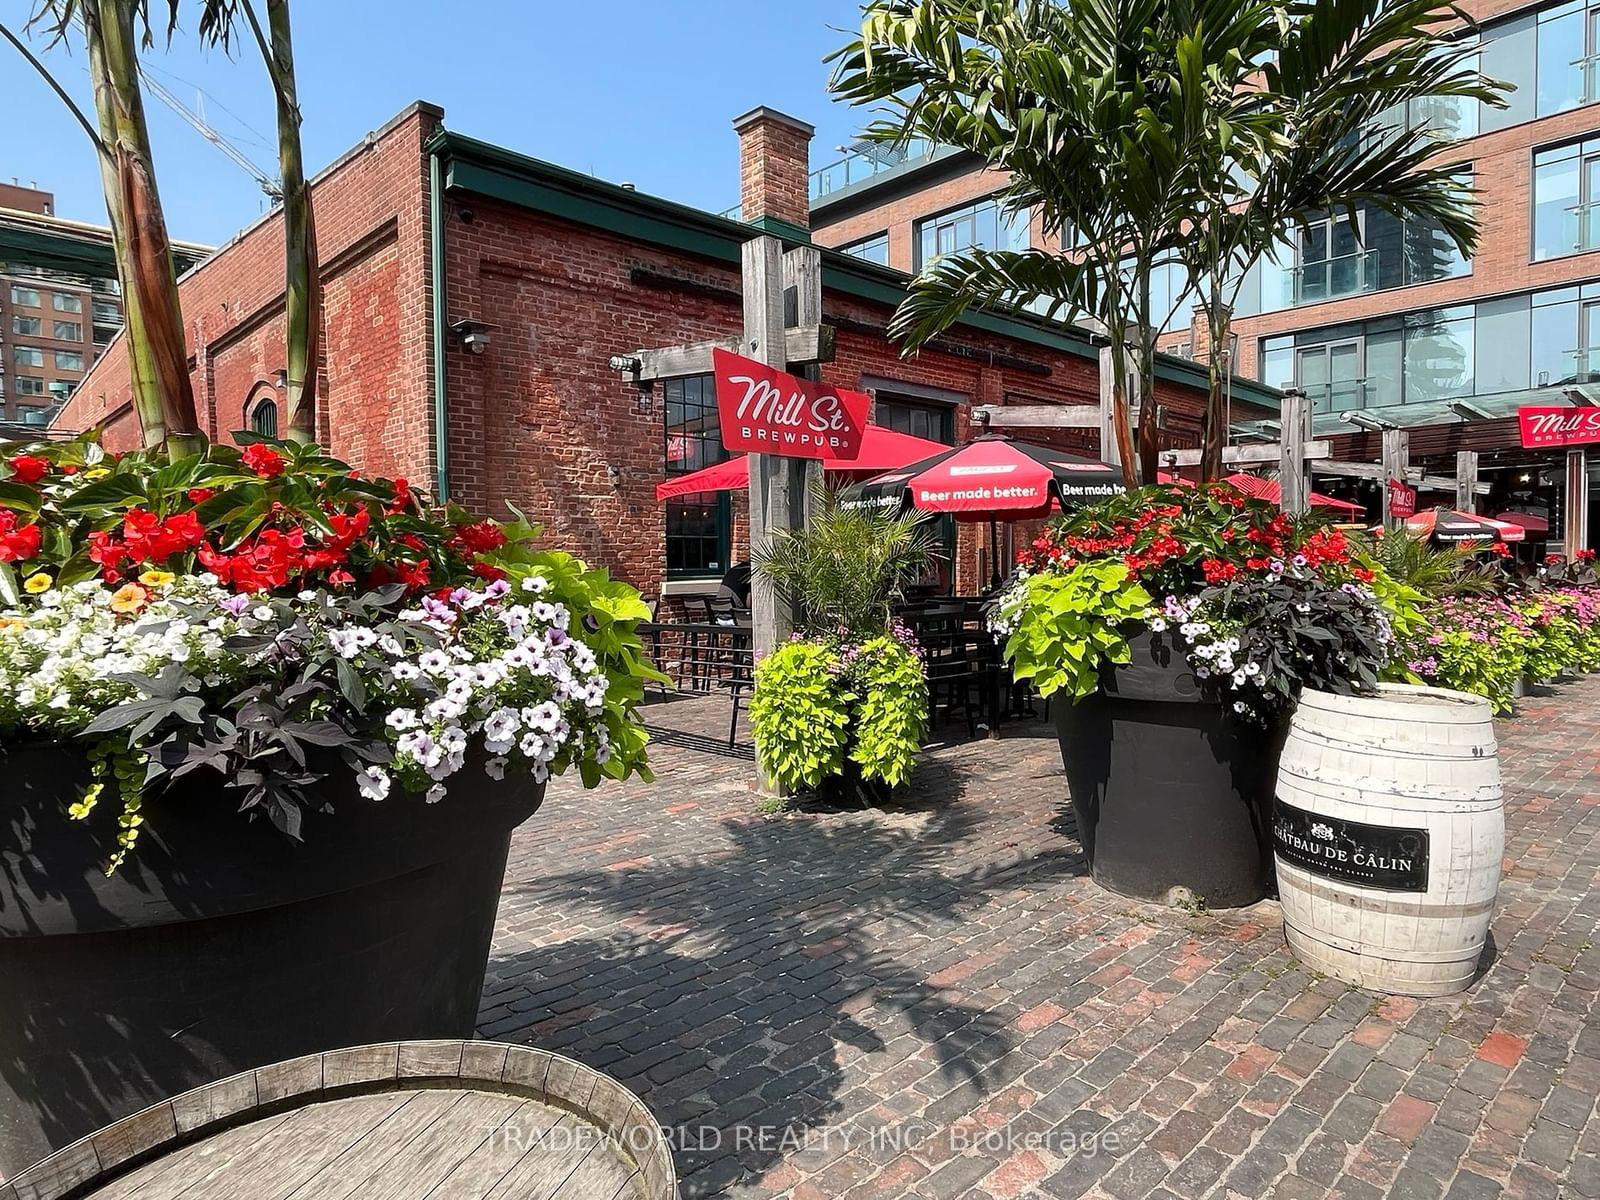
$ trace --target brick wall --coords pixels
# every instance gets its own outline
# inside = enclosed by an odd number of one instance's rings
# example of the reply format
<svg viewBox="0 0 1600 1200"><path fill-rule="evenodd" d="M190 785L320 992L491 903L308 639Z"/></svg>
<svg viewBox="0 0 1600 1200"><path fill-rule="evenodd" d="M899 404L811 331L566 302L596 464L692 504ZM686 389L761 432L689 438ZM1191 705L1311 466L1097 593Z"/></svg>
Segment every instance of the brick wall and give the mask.
<svg viewBox="0 0 1600 1200"><path fill-rule="evenodd" d="M323 366L319 378L319 437L334 453L360 463L369 472L427 480L432 476L430 306L425 142L443 115L431 106L415 104L316 177L313 195L324 289ZM248 426L247 407L263 395L275 395L274 379L285 363L283 327L283 241L281 212L273 212L185 276L179 288L200 423L214 439ZM124 339L118 337L55 421L59 427L78 431L104 421L106 447L123 450L138 445L140 435L132 411Z"/></svg>
<svg viewBox="0 0 1600 1200"><path fill-rule="evenodd" d="M550 542L608 568L651 594L659 590L665 553L663 508L653 497L664 472L664 415L658 386L648 412L639 411L638 390L606 366L608 357L641 348L736 336L741 328L738 273L733 268L663 251L480 197L460 195L447 203L447 292L451 314L499 324L487 353L478 357L455 345L448 350L449 456L453 498L491 516L506 516L508 501L547 527ZM906 360L878 333L889 315L886 308L830 292L824 296L824 317L839 329L836 359L822 368L825 382L858 388L865 379L943 390L971 403L1098 403L1097 366L1089 359L960 329L947 340L953 353L930 350ZM1203 398L1198 392L1163 386L1173 444L1195 444ZM735 498L735 558L747 547L740 495ZM963 538L964 577L970 577L980 529ZM1026 359L1034 370L975 361L989 353ZM970 435L965 404L955 413L958 441Z"/></svg>
<svg viewBox="0 0 1600 1200"><path fill-rule="evenodd" d="M738 271L727 265L653 247L471 193L451 192L443 205L447 317L491 324L491 344L481 356L452 341L446 348L448 462L453 500L489 516L506 517L508 502L546 526L548 544L579 554L655 595L663 583L665 519L654 488L664 478L664 414L659 385L644 409L637 389L607 366L609 356L637 349L738 335L742 323ZM437 110L413 109L320 178L316 198L326 291L320 435L333 451L367 472L433 482L431 342L425 138L438 120ZM836 359L822 368L825 380L842 385L935 389L955 402L957 438L968 437L968 404L1096 404L1098 371L1093 359L962 328L917 356L905 358L881 336L887 307L829 291L823 316L839 330ZM244 426L252 399L270 393L283 358L281 230L276 215L253 227L184 279L181 289L203 422L215 435ZM136 444L120 339L70 404L69 428L111 418L107 441L115 448ZM1195 444L1203 398L1199 391L1162 385L1169 444ZM960 543L960 587L974 587L983 528L967 526ZM1091 440L1081 432L1040 430L1037 438L1084 450ZM742 495L735 498L735 557L748 547Z"/></svg>

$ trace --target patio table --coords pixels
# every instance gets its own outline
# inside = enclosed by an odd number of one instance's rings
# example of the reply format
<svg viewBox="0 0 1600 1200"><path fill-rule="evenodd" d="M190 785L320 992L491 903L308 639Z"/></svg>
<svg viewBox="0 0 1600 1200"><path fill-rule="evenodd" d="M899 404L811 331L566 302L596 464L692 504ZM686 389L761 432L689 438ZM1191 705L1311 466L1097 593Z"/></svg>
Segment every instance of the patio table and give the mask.
<svg viewBox="0 0 1600 1200"><path fill-rule="evenodd" d="M552 1052L498 1043L453 1040L376 1044L317 1054L226 1078L135 1114L59 1151L9 1183L30 1200L196 1200L272 1196L288 1200L420 1200L424 1197L472 1200L674 1200L678 1195L672 1161L660 1128L639 1100L609 1076Z"/></svg>

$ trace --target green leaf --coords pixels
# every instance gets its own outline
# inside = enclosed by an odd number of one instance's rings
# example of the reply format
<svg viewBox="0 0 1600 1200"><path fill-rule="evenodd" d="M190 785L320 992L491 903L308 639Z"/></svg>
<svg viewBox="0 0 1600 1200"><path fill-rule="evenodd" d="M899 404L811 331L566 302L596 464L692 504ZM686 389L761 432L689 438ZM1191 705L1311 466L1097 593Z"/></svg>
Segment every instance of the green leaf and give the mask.
<svg viewBox="0 0 1600 1200"><path fill-rule="evenodd" d="M10 563L0 562L0 599L12 606L20 606L22 602L22 594L18 585L17 575Z"/></svg>

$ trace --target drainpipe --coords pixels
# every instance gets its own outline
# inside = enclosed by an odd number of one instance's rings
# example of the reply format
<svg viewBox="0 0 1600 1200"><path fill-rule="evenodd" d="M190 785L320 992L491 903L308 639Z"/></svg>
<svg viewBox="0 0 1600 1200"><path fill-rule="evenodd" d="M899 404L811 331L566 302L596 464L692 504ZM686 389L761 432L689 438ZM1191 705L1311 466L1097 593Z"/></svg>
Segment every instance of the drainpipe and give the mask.
<svg viewBox="0 0 1600 1200"><path fill-rule="evenodd" d="M449 501L448 443L446 383L447 376L446 287L442 166L438 149L433 149L429 158L430 220L430 265L432 292L433 381L435 449L435 501L441 505Z"/></svg>

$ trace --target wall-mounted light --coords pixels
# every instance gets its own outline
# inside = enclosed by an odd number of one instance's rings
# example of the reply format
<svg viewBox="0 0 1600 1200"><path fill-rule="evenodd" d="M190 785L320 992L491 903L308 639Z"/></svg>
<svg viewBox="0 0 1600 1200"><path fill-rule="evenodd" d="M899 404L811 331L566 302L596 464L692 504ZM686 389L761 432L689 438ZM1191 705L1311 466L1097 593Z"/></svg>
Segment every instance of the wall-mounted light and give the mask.
<svg viewBox="0 0 1600 1200"><path fill-rule="evenodd" d="M486 352L491 342L491 333L500 327L468 319L460 319L450 324L449 328L452 335L463 348L476 355L481 355Z"/></svg>
<svg viewBox="0 0 1600 1200"><path fill-rule="evenodd" d="M1347 411L1341 414L1341 419L1344 423L1353 424L1364 429L1375 431L1389 430L1401 428L1398 424L1390 420L1359 411Z"/></svg>
<svg viewBox="0 0 1600 1200"><path fill-rule="evenodd" d="M634 356L620 354L609 356L607 366L614 371L637 374L642 369L642 363L640 359Z"/></svg>
<svg viewBox="0 0 1600 1200"><path fill-rule="evenodd" d="M612 487L615 488L620 487L622 479L622 472L616 465L608 465L607 470L608 477Z"/></svg>
<svg viewBox="0 0 1600 1200"><path fill-rule="evenodd" d="M286 368L280 368L276 373L274 379L274 385L278 391L286 391L288 380Z"/></svg>

